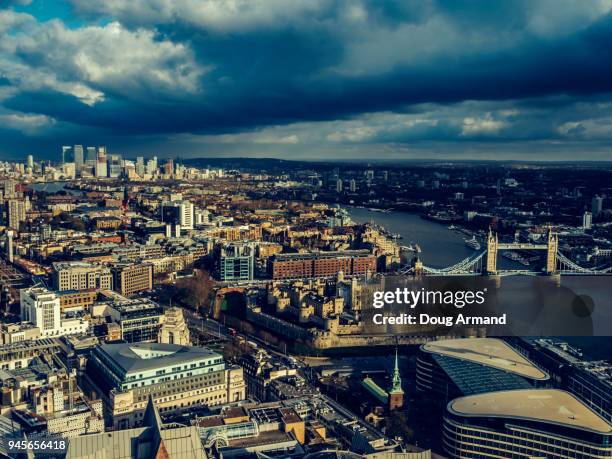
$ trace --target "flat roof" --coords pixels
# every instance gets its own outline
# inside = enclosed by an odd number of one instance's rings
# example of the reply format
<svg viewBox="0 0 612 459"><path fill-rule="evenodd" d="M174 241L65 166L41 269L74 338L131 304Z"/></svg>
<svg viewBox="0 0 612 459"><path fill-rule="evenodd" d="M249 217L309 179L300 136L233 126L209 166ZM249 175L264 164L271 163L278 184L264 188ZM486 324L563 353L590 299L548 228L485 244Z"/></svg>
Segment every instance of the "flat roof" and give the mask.
<svg viewBox="0 0 612 459"><path fill-rule="evenodd" d="M273 255L273 259L277 261L285 261L305 259L319 259L330 258L357 257L372 256L372 253L366 249L360 249L356 250L332 251L309 252L303 253L282 253Z"/></svg>
<svg viewBox="0 0 612 459"><path fill-rule="evenodd" d="M448 405L449 412L464 416L512 418L537 421L561 425L588 430L594 432L607 434L612 432L612 425L598 415L585 405L577 398L568 392L555 389L526 389L494 392L463 397L451 401Z"/></svg>
<svg viewBox="0 0 612 459"><path fill-rule="evenodd" d="M184 365L191 362L201 360L202 358L215 357L221 358L221 355L206 348L171 344L149 343L107 343L99 346L100 349L127 373L131 372L152 370L158 368L173 365Z"/></svg>
<svg viewBox="0 0 612 459"><path fill-rule="evenodd" d="M491 338L466 338L464 339L452 339L436 341L422 345L421 349L428 352L451 357L484 365L512 373L532 379L541 380L549 379L549 375L537 367L530 361L501 339Z"/></svg>

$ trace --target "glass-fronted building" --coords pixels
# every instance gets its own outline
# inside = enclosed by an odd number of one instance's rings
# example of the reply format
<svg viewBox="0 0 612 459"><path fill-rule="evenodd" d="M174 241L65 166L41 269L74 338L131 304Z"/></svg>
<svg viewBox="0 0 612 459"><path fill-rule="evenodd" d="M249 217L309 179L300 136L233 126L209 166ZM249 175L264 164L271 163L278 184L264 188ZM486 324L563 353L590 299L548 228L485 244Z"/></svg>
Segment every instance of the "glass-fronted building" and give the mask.
<svg viewBox="0 0 612 459"><path fill-rule="evenodd" d="M436 341L422 345L417 356L416 389L422 393L427 393L444 402L463 396L495 391L546 387L550 380L549 375L539 368L504 341L493 338L468 338Z"/></svg>
<svg viewBox="0 0 612 459"><path fill-rule="evenodd" d="M493 458L515 458L519 459L538 458L559 459L563 458L592 459L612 457L612 426L573 395L568 392L554 389L529 389L486 393L455 399L447 405L443 426L443 442L446 453L452 458L488 459Z"/></svg>

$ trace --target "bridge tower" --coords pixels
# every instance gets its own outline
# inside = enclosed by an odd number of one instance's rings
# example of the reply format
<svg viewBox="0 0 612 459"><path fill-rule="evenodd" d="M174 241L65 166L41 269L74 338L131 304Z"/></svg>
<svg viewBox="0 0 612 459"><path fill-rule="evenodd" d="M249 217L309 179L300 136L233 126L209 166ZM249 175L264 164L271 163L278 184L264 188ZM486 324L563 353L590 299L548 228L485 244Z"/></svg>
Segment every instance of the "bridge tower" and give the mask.
<svg viewBox="0 0 612 459"><path fill-rule="evenodd" d="M412 263L413 271L414 275L422 275L423 273L423 263L417 255L412 261Z"/></svg>
<svg viewBox="0 0 612 459"><path fill-rule="evenodd" d="M498 235L493 233L489 227L489 232L487 238L487 246L486 265L486 269L485 274L492 275L497 274L497 262L498 240Z"/></svg>
<svg viewBox="0 0 612 459"><path fill-rule="evenodd" d="M548 233L547 247L546 268L545 270L546 274L553 274L557 272L557 262L558 240L558 236L552 232L550 227Z"/></svg>

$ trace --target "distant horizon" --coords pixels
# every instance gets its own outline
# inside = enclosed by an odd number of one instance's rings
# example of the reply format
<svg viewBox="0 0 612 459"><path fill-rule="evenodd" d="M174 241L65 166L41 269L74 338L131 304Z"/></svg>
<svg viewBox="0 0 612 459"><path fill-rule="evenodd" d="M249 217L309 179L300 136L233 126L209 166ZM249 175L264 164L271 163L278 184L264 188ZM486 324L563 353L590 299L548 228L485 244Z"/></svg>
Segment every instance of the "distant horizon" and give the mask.
<svg viewBox="0 0 612 459"><path fill-rule="evenodd" d="M331 158L327 159L290 159L274 157L256 157L244 155L228 156L203 156L187 157L180 155L171 156L145 155L129 155L122 158L133 162L140 156L147 160L154 157L163 162L170 159L188 163L210 160L219 162L226 161L252 161L256 160L329 165L339 164L348 165L353 164L361 166L367 166L390 165L397 166L415 164L491 164L512 164L555 165L592 165L603 164L612 166L612 159L601 160L569 159L482 159L440 158L419 159L415 158L391 159L386 158L370 160L356 158L350 159ZM61 164L61 159L43 158L38 159L34 155L34 161L48 161L52 164ZM0 157L0 161L11 162L26 162L26 157L15 159L8 159ZM110 152L106 154L114 154Z"/></svg>

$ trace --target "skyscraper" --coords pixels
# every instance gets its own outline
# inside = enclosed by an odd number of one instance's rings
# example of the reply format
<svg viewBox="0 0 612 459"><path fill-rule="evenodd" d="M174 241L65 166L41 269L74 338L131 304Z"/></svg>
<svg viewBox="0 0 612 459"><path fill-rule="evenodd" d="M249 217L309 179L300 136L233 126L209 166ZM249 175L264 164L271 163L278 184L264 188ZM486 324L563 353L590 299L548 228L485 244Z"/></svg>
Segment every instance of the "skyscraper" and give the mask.
<svg viewBox="0 0 612 459"><path fill-rule="evenodd" d="M146 173L152 175L157 171L157 166L158 168L157 162L157 158L155 155L154 157L148 160L147 162L146 169Z"/></svg>
<svg viewBox="0 0 612 459"><path fill-rule="evenodd" d="M87 149L86 158L86 162L89 166L94 167L97 161L97 155L96 148L92 146L88 146Z"/></svg>
<svg viewBox="0 0 612 459"><path fill-rule="evenodd" d="M33 154L32 156L31 154L27 156L27 167L33 169L34 165L34 163Z"/></svg>
<svg viewBox="0 0 612 459"><path fill-rule="evenodd" d="M584 230L591 229L592 225L592 213L590 212L584 212L582 226Z"/></svg>
<svg viewBox="0 0 612 459"><path fill-rule="evenodd" d="M108 176L111 177L116 178L120 176L122 171L122 159L121 155L113 154L108 155Z"/></svg>
<svg viewBox="0 0 612 459"><path fill-rule="evenodd" d="M144 157L140 156L136 158L136 162L135 169L136 174L142 177L145 175L145 170Z"/></svg>
<svg viewBox="0 0 612 459"><path fill-rule="evenodd" d="M4 192L3 194L4 198L9 198L16 197L17 189L17 182L13 179L8 179L4 180Z"/></svg>
<svg viewBox="0 0 612 459"><path fill-rule="evenodd" d="M597 195L595 195L592 199L592 211L593 217L597 218L602 211L603 207L603 197L601 197Z"/></svg>
<svg viewBox="0 0 612 459"><path fill-rule="evenodd" d="M97 160L95 170L95 177L108 177L108 168L106 154L106 148L103 146L98 147Z"/></svg>
<svg viewBox="0 0 612 459"><path fill-rule="evenodd" d="M67 146L62 146L62 153L61 160L62 164L66 162L68 160L70 160L69 155L72 148L73 147Z"/></svg>
<svg viewBox="0 0 612 459"><path fill-rule="evenodd" d="M20 198L14 198L12 199L8 199L6 202L7 223L10 228L19 229L20 223L26 220L26 204L24 199Z"/></svg>
<svg viewBox="0 0 612 459"><path fill-rule="evenodd" d="M84 163L84 150L82 145L75 145L73 149L75 167L76 167L77 172L80 172Z"/></svg>
<svg viewBox="0 0 612 459"><path fill-rule="evenodd" d="M165 174L170 175L172 175L174 170L174 166L173 161L170 157L166 162L165 167Z"/></svg>

